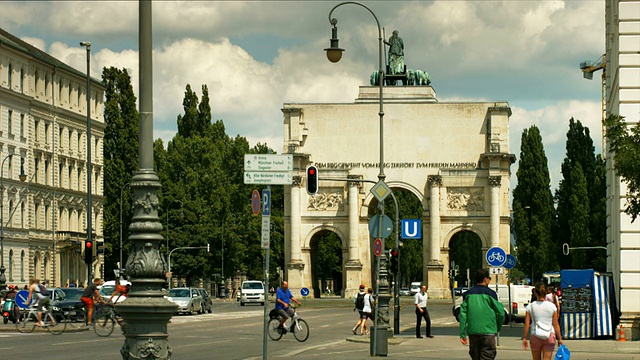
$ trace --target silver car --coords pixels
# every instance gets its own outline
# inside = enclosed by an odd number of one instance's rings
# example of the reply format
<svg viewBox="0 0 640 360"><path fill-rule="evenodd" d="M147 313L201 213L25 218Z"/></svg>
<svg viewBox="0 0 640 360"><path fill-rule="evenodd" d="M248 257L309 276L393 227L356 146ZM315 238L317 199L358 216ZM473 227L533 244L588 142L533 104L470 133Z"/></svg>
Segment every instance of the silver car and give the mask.
<svg viewBox="0 0 640 360"><path fill-rule="evenodd" d="M185 288L173 288L168 291L168 299L178 305L178 310L177 308L176 313L188 313L192 314L197 313L202 313L205 311L202 305L203 304L203 300L197 289L198 288L183 287Z"/></svg>

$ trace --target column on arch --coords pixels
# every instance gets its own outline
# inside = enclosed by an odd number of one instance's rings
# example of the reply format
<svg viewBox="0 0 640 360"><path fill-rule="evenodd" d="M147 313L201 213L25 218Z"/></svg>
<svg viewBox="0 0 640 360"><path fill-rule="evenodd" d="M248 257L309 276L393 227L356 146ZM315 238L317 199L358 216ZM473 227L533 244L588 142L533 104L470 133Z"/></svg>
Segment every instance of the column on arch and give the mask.
<svg viewBox="0 0 640 360"><path fill-rule="evenodd" d="M429 206L430 214L430 242L429 263L440 263L440 211L440 188L442 185L442 176L438 175L430 175L428 178L428 184L430 188L430 202Z"/></svg>
<svg viewBox="0 0 640 360"><path fill-rule="evenodd" d="M359 236L358 232L359 224L358 203L359 205L358 192L359 188L357 182L349 182L349 188L348 192L349 202L349 210L348 214L349 228L349 244L348 249L349 259L349 263L359 263Z"/></svg>
<svg viewBox="0 0 640 360"><path fill-rule="evenodd" d="M300 177L295 177L291 186L291 229L290 260L291 263L298 263L302 262L301 254L300 233L301 224L300 195L300 187L301 181Z"/></svg>
<svg viewBox="0 0 640 360"><path fill-rule="evenodd" d="M491 247L496 247L500 245L500 219L499 215L500 211L499 206L499 201L501 181L501 176L489 176L488 180L491 187L490 212L490 232L491 236L490 241ZM509 249L504 249L507 251Z"/></svg>

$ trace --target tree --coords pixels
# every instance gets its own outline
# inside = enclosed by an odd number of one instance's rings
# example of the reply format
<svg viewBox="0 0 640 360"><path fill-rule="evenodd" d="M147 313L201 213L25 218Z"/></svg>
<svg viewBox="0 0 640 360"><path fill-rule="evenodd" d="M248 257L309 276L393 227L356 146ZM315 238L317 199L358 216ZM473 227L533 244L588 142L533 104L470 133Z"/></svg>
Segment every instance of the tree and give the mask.
<svg viewBox="0 0 640 360"><path fill-rule="evenodd" d="M555 210L553 204L553 199L550 189L550 178L548 168L548 163L539 129L534 125L522 132L520 157L517 173L518 184L513 191L514 224L512 229L517 245L516 253L518 269L531 276L532 282L540 278L543 272L557 268L555 257L552 251L552 229L555 222Z"/></svg>
<svg viewBox="0 0 640 360"><path fill-rule="evenodd" d="M573 190L569 199L569 236L568 241L571 246L578 247L582 247L589 246L591 241L589 229L589 202L586 178L583 173L580 163L576 163L571 173L571 182L573 185ZM571 263L572 268L584 268L587 263L587 258L585 250L575 252L572 256Z"/></svg>
<svg viewBox="0 0 640 360"><path fill-rule="evenodd" d="M640 214L640 122L633 126L626 122L624 116L611 114L605 121L607 128L606 136L610 150L613 155L613 165L617 175L621 177L627 188L627 193L625 213L631 216L632 222L636 220Z"/></svg>
<svg viewBox="0 0 640 360"><path fill-rule="evenodd" d="M138 167L138 151L139 119L136 107L136 100L131 83L131 79L126 69L119 69L111 67L103 69L102 80L106 88L105 94L106 98L104 115L105 123L103 155L104 161L104 190L103 229L105 241L105 274L112 274L112 270L117 268L116 264L119 260L120 241L120 209L122 209L123 229L122 235L124 248L129 249L131 244L128 240L128 226L132 219L131 202L131 190L128 185ZM123 251L125 264L128 251ZM122 204L119 202L122 194Z"/></svg>
<svg viewBox="0 0 640 360"><path fill-rule="evenodd" d="M573 247L578 246L589 247L606 245L606 185L605 181L606 171L605 164L601 156L596 156L589 129L583 126L580 121L571 118L569 122L569 129L567 133L566 156L562 164L562 178L555 196L557 203L557 226L554 232L555 243L554 252L559 259L561 268L575 267L576 261L571 260L574 254L567 256L562 254L562 243L568 243ZM597 270L606 270L606 259L603 259L601 252L594 250L581 250L579 268L593 268ZM584 228L579 230L576 223L571 223L577 218L581 218L583 214L574 214L573 211L580 211L584 206L588 209L586 221L579 224ZM585 194L579 193L582 185L574 182L584 180L586 188ZM581 177L576 175L574 171L579 165ZM573 234L577 232L585 234L578 239ZM576 207L575 199L579 199L580 205Z"/></svg>

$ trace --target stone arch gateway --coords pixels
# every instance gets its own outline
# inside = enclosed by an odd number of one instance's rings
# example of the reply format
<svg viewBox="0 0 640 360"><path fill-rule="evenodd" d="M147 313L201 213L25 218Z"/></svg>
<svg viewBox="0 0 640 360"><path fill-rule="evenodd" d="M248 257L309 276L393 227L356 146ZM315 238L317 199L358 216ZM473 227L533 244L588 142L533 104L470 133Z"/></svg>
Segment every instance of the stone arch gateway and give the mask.
<svg viewBox="0 0 640 360"><path fill-rule="evenodd" d="M507 102L438 102L431 86L385 87L384 147L386 183L392 188L400 188L411 192L420 199L423 207L422 240L424 251L423 278L412 280L427 283L430 297L439 298L450 296L447 275L449 264L448 245L451 237L461 230L473 231L481 239L483 252L494 246L499 246L509 252L510 229L509 180L515 157L509 150L509 120L511 110ZM360 284L371 285L372 256L368 226L370 210L377 202L370 192L379 172L380 132L378 125L379 87L361 86L355 103L285 103L282 110L284 117L284 153L294 155L293 185L285 187L285 278L294 294L302 287L311 287L310 254L310 240L316 232L325 229L335 232L341 239L343 248L342 295L354 296ZM305 189L305 169L310 163L318 167L320 179L318 193L310 196ZM391 236L385 241L395 241Z"/></svg>

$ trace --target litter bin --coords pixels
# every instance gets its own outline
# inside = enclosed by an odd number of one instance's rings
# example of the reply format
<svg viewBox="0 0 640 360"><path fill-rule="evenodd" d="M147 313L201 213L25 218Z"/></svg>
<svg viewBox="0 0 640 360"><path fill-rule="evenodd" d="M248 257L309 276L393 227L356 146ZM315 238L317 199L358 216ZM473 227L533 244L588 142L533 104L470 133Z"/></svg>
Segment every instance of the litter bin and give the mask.
<svg viewBox="0 0 640 360"><path fill-rule="evenodd" d="M388 332L387 328L382 328L378 329L375 325L370 328L370 356L387 356L388 352ZM374 340L377 340L377 343L374 343ZM377 331L377 337L375 336Z"/></svg>

